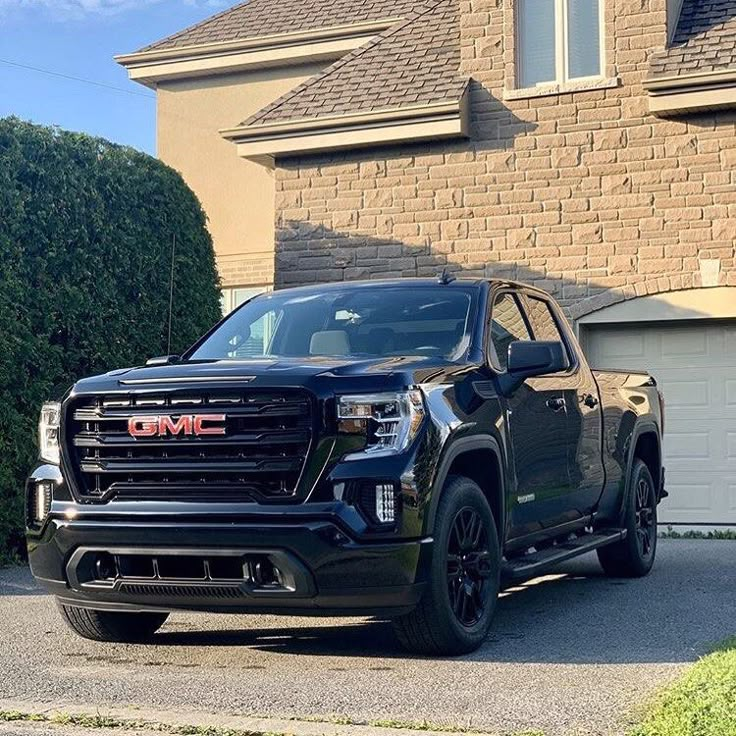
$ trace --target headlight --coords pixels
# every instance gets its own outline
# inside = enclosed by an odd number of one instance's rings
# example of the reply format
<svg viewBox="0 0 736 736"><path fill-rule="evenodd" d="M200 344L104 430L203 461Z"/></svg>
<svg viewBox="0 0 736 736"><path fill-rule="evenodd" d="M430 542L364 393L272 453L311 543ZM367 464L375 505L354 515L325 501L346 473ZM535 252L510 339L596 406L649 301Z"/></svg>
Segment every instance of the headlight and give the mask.
<svg viewBox="0 0 736 736"><path fill-rule="evenodd" d="M42 408L39 424L39 444L40 456L42 460L56 465L60 464L60 454L59 441L61 409L61 404L57 402L50 402L44 404Z"/></svg>
<svg viewBox="0 0 736 736"><path fill-rule="evenodd" d="M425 411L421 392L415 389L410 391L362 395L343 396L338 399L338 421L339 431L349 434L360 434L366 437L366 447L358 456L368 455L373 456L396 454L405 450L415 438L425 416ZM347 458L356 458L355 454Z"/></svg>

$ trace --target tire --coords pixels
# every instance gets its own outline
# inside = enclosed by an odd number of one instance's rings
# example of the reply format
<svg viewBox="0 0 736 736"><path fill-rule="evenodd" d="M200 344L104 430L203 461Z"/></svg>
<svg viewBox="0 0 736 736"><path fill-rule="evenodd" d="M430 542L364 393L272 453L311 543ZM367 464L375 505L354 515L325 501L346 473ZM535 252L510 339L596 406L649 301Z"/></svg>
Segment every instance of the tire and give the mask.
<svg viewBox="0 0 736 736"><path fill-rule="evenodd" d="M427 655L460 655L474 651L484 642L490 629L499 591L500 577L500 551L494 518L486 498L477 484L465 477L456 476L448 479L439 502L434 531L434 548L427 587L417 607L412 612L394 620L394 630L403 647L413 653Z"/></svg>
<svg viewBox="0 0 736 736"><path fill-rule="evenodd" d="M69 606L59 603L58 607L64 620L71 629L80 636L86 639L103 642L134 643L140 643L150 640L155 632L165 623L169 614L165 613L134 613L101 611Z"/></svg>
<svg viewBox="0 0 736 736"><path fill-rule="evenodd" d="M634 578L646 576L651 570L655 560L657 543L657 494L655 484L648 468L642 460L635 458L630 477L623 520L627 535L624 540L601 548L597 551L599 560L606 574L612 577Z"/></svg>

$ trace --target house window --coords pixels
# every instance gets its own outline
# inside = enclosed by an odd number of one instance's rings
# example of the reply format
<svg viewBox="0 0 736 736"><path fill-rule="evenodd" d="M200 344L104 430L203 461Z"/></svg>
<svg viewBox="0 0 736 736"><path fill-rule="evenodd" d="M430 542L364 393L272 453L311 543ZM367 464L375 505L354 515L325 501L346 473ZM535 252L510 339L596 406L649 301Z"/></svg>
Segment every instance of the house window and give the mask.
<svg viewBox="0 0 736 736"><path fill-rule="evenodd" d="M518 47L517 66L518 86L524 88L602 76L603 72L602 53L602 0L519 0L517 18L517 41Z"/></svg>
<svg viewBox="0 0 736 736"><path fill-rule="evenodd" d="M222 291L222 306L223 314L228 314L245 302L259 294L269 291L273 288L269 286L259 286L255 287L247 287L225 288Z"/></svg>
<svg viewBox="0 0 736 736"><path fill-rule="evenodd" d="M253 358L262 358L270 354L272 340L282 313L281 311L270 310L246 327L246 334L234 336L230 343L233 349L228 352L228 358L238 360Z"/></svg>

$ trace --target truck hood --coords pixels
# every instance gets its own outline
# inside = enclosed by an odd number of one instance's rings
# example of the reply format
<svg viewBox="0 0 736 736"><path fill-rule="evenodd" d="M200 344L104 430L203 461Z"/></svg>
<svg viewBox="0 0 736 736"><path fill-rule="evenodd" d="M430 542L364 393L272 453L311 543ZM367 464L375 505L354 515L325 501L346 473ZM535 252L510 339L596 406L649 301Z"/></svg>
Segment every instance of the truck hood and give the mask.
<svg viewBox="0 0 736 736"><path fill-rule="evenodd" d="M408 356L373 359L312 357L263 360L189 362L162 366L129 368L82 380L75 385L75 393L145 389L160 387L246 384L260 386L306 386L317 382L325 388L327 384L334 383L339 387L347 379L365 386L365 390L390 389L439 380L467 369L467 365L429 357Z"/></svg>

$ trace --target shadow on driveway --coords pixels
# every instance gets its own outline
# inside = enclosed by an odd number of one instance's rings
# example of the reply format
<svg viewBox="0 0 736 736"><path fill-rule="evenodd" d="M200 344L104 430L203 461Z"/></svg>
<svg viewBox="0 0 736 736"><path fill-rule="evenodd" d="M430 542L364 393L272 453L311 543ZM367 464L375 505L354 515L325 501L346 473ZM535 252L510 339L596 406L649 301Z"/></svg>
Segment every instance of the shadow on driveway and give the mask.
<svg viewBox="0 0 736 736"><path fill-rule="evenodd" d="M491 635L479 651L460 660L529 663L600 663L687 662L706 652L711 644L736 633L736 544L729 542L660 540L659 558L652 574L644 579L612 579L605 577L594 554L566 564L547 576L510 588L502 594ZM203 647L245 646L266 651L293 654L388 658L407 657L394 638L389 624L381 621L354 621L335 623L322 618L318 625L307 618L299 619L299 624L264 628L258 627L258 617L243 618L243 628L212 631L164 631L155 638L158 645Z"/></svg>
<svg viewBox="0 0 736 736"><path fill-rule="evenodd" d="M642 579L610 579L604 575L594 554L564 564L548 575L507 589L501 594L492 632L480 651L457 659L482 662L589 664L666 663L693 661L715 643L736 633L736 543L725 541L660 540L657 564L649 577ZM264 618L259 616L227 617L228 628L207 628L221 621L220 617L188 616L185 631L179 626L182 614L176 614L167 628L154 637L154 646L191 648L242 647L283 654L410 659L397 643L388 622L376 620L275 617ZM44 595L23 567L0 570L0 598Z"/></svg>
<svg viewBox="0 0 736 736"><path fill-rule="evenodd" d="M736 542L668 540L661 544L658 562L649 578L634 580L614 580L604 577L594 555L567 564L553 574L507 590L501 599L492 633L477 653L457 659L412 658L399 649L387 622L358 619L315 619L291 617L175 614L149 645L102 644L80 639L65 628L49 597L34 587L27 569L0 570L0 698L37 702L59 701L101 708L128 702L144 708L298 717L346 716L356 720L394 719L479 727L502 733L538 729L552 736L625 733L633 709L715 643L736 632Z"/></svg>

